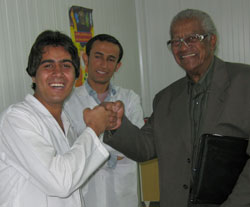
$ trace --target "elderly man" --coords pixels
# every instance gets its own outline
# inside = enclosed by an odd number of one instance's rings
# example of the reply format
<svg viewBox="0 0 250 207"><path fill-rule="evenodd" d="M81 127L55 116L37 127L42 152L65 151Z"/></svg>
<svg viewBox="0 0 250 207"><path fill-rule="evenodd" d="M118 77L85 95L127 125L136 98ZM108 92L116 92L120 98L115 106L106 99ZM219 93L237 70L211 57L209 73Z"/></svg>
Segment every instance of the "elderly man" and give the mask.
<svg viewBox="0 0 250 207"><path fill-rule="evenodd" d="M59 32L45 31L38 36L30 52L27 70L28 74L32 77L34 95L27 95L24 101L11 106L1 115L0 130L0 206L11 207L83 207L84 205L81 199L79 189L91 175L108 157L108 153L97 137L107 128L115 125L112 112L108 111L102 106L98 106L94 109L84 111L84 119L87 127L77 138L72 127L71 121L66 115L63 110L63 102L70 93L74 84L75 80L79 75L79 66L80 62L76 48L69 37Z"/></svg>
<svg viewBox="0 0 250 207"><path fill-rule="evenodd" d="M145 161L157 157L159 161L160 192L161 196L160 203L161 207L213 206L230 207L245 207L250 206L250 164L248 160L232 192L226 200L221 204L209 204L210 202L199 204L194 203L191 196L193 188L194 171L192 170L197 159L197 148L200 136L206 133L248 138L250 133L250 112L249 108L250 104L250 67L247 65L225 62L214 55L217 40L216 29L209 15L202 11L192 9L188 9L178 13L173 19L171 24L170 31L171 40L167 42L177 63L186 71L186 76L175 82L158 93L155 98L153 104L153 112L147 123L140 130L131 124L124 115L120 128L105 135L104 142L121 151L129 157L138 161Z"/></svg>

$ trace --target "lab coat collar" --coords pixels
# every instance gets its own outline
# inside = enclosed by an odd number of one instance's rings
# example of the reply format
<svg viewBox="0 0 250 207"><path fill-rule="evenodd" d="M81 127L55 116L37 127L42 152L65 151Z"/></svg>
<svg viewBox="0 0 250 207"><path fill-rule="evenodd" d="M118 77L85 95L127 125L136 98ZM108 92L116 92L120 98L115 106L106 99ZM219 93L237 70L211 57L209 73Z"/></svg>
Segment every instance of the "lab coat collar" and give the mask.
<svg viewBox="0 0 250 207"><path fill-rule="evenodd" d="M50 118L52 119L58 124L52 115L44 105L36 98L32 95L31 94L27 94L25 98L25 101L38 113L42 114L42 116L47 116L45 117ZM64 127L65 134L67 135L69 129L72 125L70 121L63 110L61 116Z"/></svg>

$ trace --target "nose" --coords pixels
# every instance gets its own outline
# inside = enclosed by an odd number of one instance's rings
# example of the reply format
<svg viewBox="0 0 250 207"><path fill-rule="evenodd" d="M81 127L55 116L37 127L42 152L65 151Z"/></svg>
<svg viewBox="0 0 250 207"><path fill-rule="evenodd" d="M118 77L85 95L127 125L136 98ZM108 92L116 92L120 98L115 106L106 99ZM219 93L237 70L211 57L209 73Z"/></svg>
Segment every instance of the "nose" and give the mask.
<svg viewBox="0 0 250 207"><path fill-rule="evenodd" d="M181 50L185 50L191 47L184 41L186 40L182 40L180 43L179 48L177 49Z"/></svg>
<svg viewBox="0 0 250 207"><path fill-rule="evenodd" d="M106 68L108 63L106 59L104 58L103 57L101 64L102 67L105 68Z"/></svg>
<svg viewBox="0 0 250 207"><path fill-rule="evenodd" d="M63 74L63 69L61 65L62 64L55 64L53 71L53 75L58 76L62 76Z"/></svg>
<svg viewBox="0 0 250 207"><path fill-rule="evenodd" d="M180 40L179 49L183 49L184 48L185 49L190 47L186 42L184 39L182 39Z"/></svg>

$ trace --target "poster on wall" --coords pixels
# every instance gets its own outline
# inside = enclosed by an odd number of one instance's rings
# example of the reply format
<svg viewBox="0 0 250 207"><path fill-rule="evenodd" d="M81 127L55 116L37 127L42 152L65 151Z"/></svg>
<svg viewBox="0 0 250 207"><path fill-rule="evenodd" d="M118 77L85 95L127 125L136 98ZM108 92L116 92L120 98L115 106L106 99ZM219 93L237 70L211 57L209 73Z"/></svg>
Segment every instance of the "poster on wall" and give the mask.
<svg viewBox="0 0 250 207"><path fill-rule="evenodd" d="M75 86L77 87L82 85L86 79L87 78L87 74L85 70L84 64L82 56L84 52L85 46L88 40L92 38L94 34L93 22L92 13L92 9L76 6L72 6L69 10L70 27L71 37L77 48L81 61L81 69L79 78L76 81Z"/></svg>

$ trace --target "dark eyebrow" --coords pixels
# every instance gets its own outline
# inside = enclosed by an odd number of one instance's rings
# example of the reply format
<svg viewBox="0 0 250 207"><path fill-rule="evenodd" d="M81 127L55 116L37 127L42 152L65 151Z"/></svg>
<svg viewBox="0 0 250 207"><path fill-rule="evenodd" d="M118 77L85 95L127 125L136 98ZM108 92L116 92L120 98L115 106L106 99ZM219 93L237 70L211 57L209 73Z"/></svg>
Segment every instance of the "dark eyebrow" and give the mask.
<svg viewBox="0 0 250 207"><path fill-rule="evenodd" d="M60 61L58 61L63 63L67 62L72 63L70 64L74 65L72 60L68 59L64 59Z"/></svg>
<svg viewBox="0 0 250 207"><path fill-rule="evenodd" d="M40 62L40 66L41 65L45 63L54 63L56 61L49 59L45 60L44 60Z"/></svg>
<svg viewBox="0 0 250 207"><path fill-rule="evenodd" d="M112 58L117 59L117 57L113 55L108 55L108 58ZM95 54L104 56L104 54L100 52L96 51L98 52L95 52Z"/></svg>
<svg viewBox="0 0 250 207"><path fill-rule="evenodd" d="M104 56L105 55L101 52L98 51L93 54L98 55ZM119 58L113 55L108 55L108 58L117 59Z"/></svg>
<svg viewBox="0 0 250 207"><path fill-rule="evenodd" d="M55 63L55 61L51 59L49 59L41 61L40 65L41 65L45 63ZM68 59L65 59L58 61L63 63L68 62L72 64L73 66L73 64L72 60Z"/></svg>
<svg viewBox="0 0 250 207"><path fill-rule="evenodd" d="M100 52L96 51L98 52L95 52L95 54L102 55L103 57L104 54Z"/></svg>

